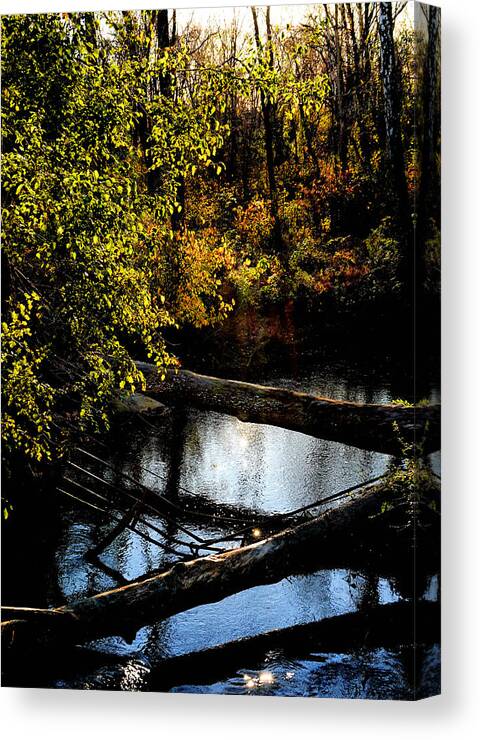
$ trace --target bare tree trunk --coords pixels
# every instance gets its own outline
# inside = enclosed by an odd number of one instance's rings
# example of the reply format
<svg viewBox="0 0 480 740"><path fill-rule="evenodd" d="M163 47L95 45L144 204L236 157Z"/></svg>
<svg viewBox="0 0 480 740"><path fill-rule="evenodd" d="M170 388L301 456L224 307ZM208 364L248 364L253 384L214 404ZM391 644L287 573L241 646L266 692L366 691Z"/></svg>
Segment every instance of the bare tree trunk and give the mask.
<svg viewBox="0 0 480 740"><path fill-rule="evenodd" d="M440 7L426 6L428 33L428 39L423 68L423 90L417 90L419 110L418 118L423 121L422 132L417 132L417 143L421 148L421 165L417 212L416 231L416 261L417 281L420 289L424 288L425 278L425 262L426 242L428 238L429 221L432 217L438 221L440 198L438 173L436 172L435 159L438 150L440 119L439 92L439 63Z"/></svg>
<svg viewBox="0 0 480 740"><path fill-rule="evenodd" d="M321 175L318 157L315 148L311 122L307 118L303 104L299 101L299 110L301 125L303 132L307 151L313 168L315 179L320 180ZM297 62L295 65L297 79L300 80L301 76L298 64ZM315 215L318 222L318 209L316 209Z"/></svg>
<svg viewBox="0 0 480 740"><path fill-rule="evenodd" d="M337 144L338 142L338 160L341 172L345 171L347 163L348 142L347 139L347 130L344 107L345 90L343 72L341 59L342 53L339 29L339 5L335 3L334 37L335 51L336 89L336 120L338 135Z"/></svg>
<svg viewBox="0 0 480 740"><path fill-rule="evenodd" d="M157 49L160 53L176 43L176 14L173 10L172 23L172 31L170 34L169 11L166 9L152 11L154 30L157 43ZM185 212L185 182L183 176L180 176L177 186L177 200L180 206L181 211L175 210L171 217L171 224L174 231L179 230L184 222ZM158 91L160 95L169 100L173 99L175 92L175 80L169 72L159 75L158 82ZM159 185L161 174L158 169L150 172L150 188L151 192L157 192Z"/></svg>
<svg viewBox="0 0 480 740"><path fill-rule="evenodd" d="M385 129L386 129L387 158L389 166L393 200L396 206L396 219L401 244L400 267L400 278L408 296L410 307L413 302L413 295L415 279L414 274L414 251L413 230L405 168L404 152L401 131L401 99L399 79L399 72L396 58L393 32L394 26L391 3L380 2L378 6L378 24L380 40L380 69L383 88Z"/></svg>
<svg viewBox="0 0 480 740"><path fill-rule="evenodd" d="M353 496L345 503L306 523L280 533L257 543L221 554L177 563L168 571L53 609L2 608L2 637L4 648L33 645L40 641L72 644L115 634L132 638L141 626L160 620L202 604L215 602L240 591L262 584L274 583L289 575L307 570L335 553L340 554L359 545L359 532L371 527L387 493L381 485Z"/></svg>
<svg viewBox="0 0 480 740"><path fill-rule="evenodd" d="M157 47L159 51L163 51L171 45L169 26L168 9L160 9L162 10L153 11L155 27L155 32L157 43ZM172 80L170 75L167 73L159 76L159 92L167 97L171 97L171 88Z"/></svg>
<svg viewBox="0 0 480 740"><path fill-rule="evenodd" d="M145 363L136 363L146 376L148 394L166 403L186 405L232 415L242 420L278 426L321 438L389 454L400 456L403 442L417 443L424 453L440 448L440 406L414 407L396 405L362 404L328 399L287 389L276 388L202 375L183 370L168 372L165 381L160 381L156 367Z"/></svg>
<svg viewBox="0 0 480 740"><path fill-rule="evenodd" d="M237 92L233 85L230 94L230 132L229 153L226 176L229 182L234 184L237 174L238 140L237 103ZM229 63L233 74L235 67L237 56L238 30L236 22L234 22L231 29L231 33L229 53Z"/></svg>
<svg viewBox="0 0 480 740"><path fill-rule="evenodd" d="M368 124L371 107L371 72L370 49L368 38L370 31L370 16L367 8L364 13L361 3L357 5L355 14L353 5L348 4L345 6L348 17L348 29L351 41L353 65L353 73L352 78L353 92L356 103L356 109L355 113L359 126L358 133L362 166L367 173L371 173L371 153L372 149L370 133Z"/></svg>
<svg viewBox="0 0 480 740"><path fill-rule="evenodd" d="M278 194L274 158L274 106L261 88L260 90L260 96L264 128L264 139L266 155L267 172L271 207L271 214L274 222L273 229L273 233L277 249L282 250L282 244L281 231L278 210ZM273 69L273 58L270 17L270 7L267 5L266 14L267 36L267 56L269 68ZM257 9L252 5L251 10L254 26L254 32L258 56L260 60L263 52L263 46L260 35L257 13Z"/></svg>

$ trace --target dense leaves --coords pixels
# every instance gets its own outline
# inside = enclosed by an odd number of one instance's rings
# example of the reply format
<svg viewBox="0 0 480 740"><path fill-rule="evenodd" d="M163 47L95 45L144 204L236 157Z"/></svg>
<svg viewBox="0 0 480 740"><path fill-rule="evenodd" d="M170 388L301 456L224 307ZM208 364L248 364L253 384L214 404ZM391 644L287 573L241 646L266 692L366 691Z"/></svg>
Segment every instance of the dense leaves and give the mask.
<svg viewBox="0 0 480 740"><path fill-rule="evenodd" d="M140 348L162 368L175 362L164 344L162 329L184 320L201 325L219 318L227 309L218 294L217 263L212 257L204 258L193 237L175 238L168 219L180 206L177 200L178 175L207 163L222 137L212 121L214 90L204 90L197 106L180 105L160 94L149 100L145 92L156 67L180 64L186 52L171 60L157 59L153 70L141 59L125 58L118 64L116 40L98 31L98 19L90 17L31 16L3 18L3 218L4 268L10 275L3 328L4 447L21 447L26 455L38 461L51 458L56 414L78 409L81 426L96 425L107 420L106 409L114 394L143 386L143 378L132 361L132 347ZM154 121L148 142L153 168L161 168L161 179L153 194L144 185L145 161L133 135L143 108ZM165 256L180 250L182 279L176 287L182 292L181 301L166 305L169 271ZM91 29L95 31L95 44L88 40Z"/></svg>
<svg viewBox="0 0 480 740"><path fill-rule="evenodd" d="M417 40L402 4L390 9L367 4L310 7L299 24L280 28L271 23L270 12L256 9L242 28L237 19L219 29L179 23L166 11L16 16L2 18L3 234L3 432L5 456L21 456L36 463L51 460L64 450L69 429L97 429L106 424L112 398L142 388L144 380L132 358L153 358L161 374L177 361L165 339L184 326L200 330L223 321L235 310L281 306L350 308L402 293L411 267L410 238L415 224L426 249L417 249L417 273L431 292L437 290L439 258L438 169L438 23L430 10L427 39ZM421 89L428 90L429 107L420 108ZM419 140L429 156L419 157ZM411 73L415 61L419 72L415 80Z"/></svg>

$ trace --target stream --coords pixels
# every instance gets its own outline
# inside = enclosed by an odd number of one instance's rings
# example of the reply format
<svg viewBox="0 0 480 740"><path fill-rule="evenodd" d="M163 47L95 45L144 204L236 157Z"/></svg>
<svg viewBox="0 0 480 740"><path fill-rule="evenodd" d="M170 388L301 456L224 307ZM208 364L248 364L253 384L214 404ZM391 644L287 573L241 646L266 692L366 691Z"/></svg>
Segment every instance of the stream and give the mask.
<svg viewBox="0 0 480 740"><path fill-rule="evenodd" d="M90 459L87 468L115 485L126 474L173 500L180 494L201 495L206 502L239 505L261 515L289 511L386 472L390 457L270 426L241 422L229 416L190 409L166 415L163 422L154 426L147 422L120 424L113 430L107 451L91 446L90 450L110 463L110 469ZM405 598L395 578L377 571L341 567L288 578L275 584L248 589L213 604L206 604L140 629L130 643L118 636L96 641L89 646L100 655L96 665L46 679L45 685L60 688L132 690L155 690L155 668L162 658L187 653L278 628L287 627ZM411 699L413 690L408 651L400 645L397 649L361 649L343 654L314 651L287 657L280 651L270 651L212 683L182 683L170 688L176 692L397 699ZM117 586L116 572L129 581L153 570L165 570L177 557L129 530L124 530L99 556L100 563L88 562L85 553L108 533L112 526L109 515L83 506L57 493L60 515L54 538L43 551L42 571L47 572L47 605L55 605ZM340 399L381 403L409 396L400 379L371 373L369 369L336 363L319 370L306 367L293 374L272 374L258 381ZM439 645L421 647L420 693L436 693L439 683ZM151 535L150 524L163 532L154 537L167 545L188 552L176 543L189 540L173 521L166 522L152 512L138 526L139 530ZM225 532L215 521L201 520L185 525L199 537L221 537ZM438 573L432 573L425 584L424 599L438 599ZM433 402L439 402L437 387L427 387L424 394ZM440 454L431 455L432 468L440 474Z"/></svg>

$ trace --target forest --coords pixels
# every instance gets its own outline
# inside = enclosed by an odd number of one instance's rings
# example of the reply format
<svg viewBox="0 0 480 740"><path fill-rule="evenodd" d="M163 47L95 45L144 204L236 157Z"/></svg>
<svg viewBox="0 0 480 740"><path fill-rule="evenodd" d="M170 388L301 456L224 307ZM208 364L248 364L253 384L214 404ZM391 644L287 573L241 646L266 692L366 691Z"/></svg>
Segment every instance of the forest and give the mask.
<svg viewBox="0 0 480 740"><path fill-rule="evenodd" d="M370 625L375 649L404 627L406 600L419 598L420 586L398 564L422 543L430 551L420 575L422 593L438 576L438 477L435 466L440 436L438 356L440 325L440 9L402 1L208 10L158 10L2 16L2 507L4 592L1 636L15 657L7 666L7 681L57 682L24 668L31 649L52 651L51 638L69 647L70 665L93 664L91 641L128 634L196 607L316 569L365 571L361 619ZM367 628L342 612L309 625L276 624L224 638L223 645L194 644L189 659L172 651L163 670L155 657L149 688L179 687L205 669L205 649L226 674L271 645L285 645L284 629L300 652L315 643L346 654ZM95 531L89 546L88 587L76 583L69 594L44 573L32 588L31 557L20 544L28 537L43 554L37 568L81 571L66 544L66 529L87 525ZM259 476L273 464L276 489L295 490L295 496L268 502L251 493L256 483L232 472L243 446L244 453L254 447ZM118 537L142 538L157 554L137 573L125 552L116 564L97 561ZM291 483L279 457L270 462L266 450L280 439L244 440L266 428L296 451L298 481ZM435 599L418 606L421 633L437 645ZM239 680L246 693L267 689L277 681L273 668ZM401 582L399 603L378 601L379 581L389 575ZM422 670L406 657L407 688L395 686L388 698L429 691L408 678ZM372 551L382 548L387 575L371 564ZM321 446L303 461L299 437ZM336 489L361 491L337 506ZM226 423L233 435L229 472L218 471L229 466ZM302 685L293 694L322 693ZM57 673L67 670L59 649ZM123 671L126 656L113 651Z"/></svg>

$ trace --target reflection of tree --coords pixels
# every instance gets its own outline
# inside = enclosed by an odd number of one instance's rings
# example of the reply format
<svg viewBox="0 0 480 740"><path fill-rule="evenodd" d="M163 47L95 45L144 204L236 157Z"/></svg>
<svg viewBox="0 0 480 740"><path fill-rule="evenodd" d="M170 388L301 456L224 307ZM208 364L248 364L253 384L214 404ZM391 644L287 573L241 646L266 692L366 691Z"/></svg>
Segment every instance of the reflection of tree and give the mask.
<svg viewBox="0 0 480 740"><path fill-rule="evenodd" d="M187 412L180 408L175 410L172 416L169 439L168 460L168 469L164 491L164 495L170 500L174 500L178 499L179 487L181 483L182 473L182 466L184 455L184 450L187 432Z"/></svg>
<svg viewBox="0 0 480 740"><path fill-rule="evenodd" d="M202 413L198 412L190 416L185 439L185 454L183 464L185 487L199 493L218 503L249 504L258 487L258 481L264 477L265 458L264 439L265 432L262 426L246 424L230 417L215 413Z"/></svg>
<svg viewBox="0 0 480 740"><path fill-rule="evenodd" d="M162 658L169 656L170 652L171 638L172 628L170 619L155 623L148 628L148 634L147 643L143 651L145 655L153 664Z"/></svg>
<svg viewBox="0 0 480 740"><path fill-rule="evenodd" d="M360 589L358 607L359 611L366 610L379 605L379 595L378 591L379 583L379 579L377 574L369 570L366 572L361 580L361 585Z"/></svg>

